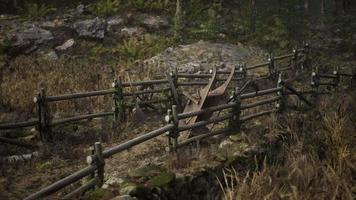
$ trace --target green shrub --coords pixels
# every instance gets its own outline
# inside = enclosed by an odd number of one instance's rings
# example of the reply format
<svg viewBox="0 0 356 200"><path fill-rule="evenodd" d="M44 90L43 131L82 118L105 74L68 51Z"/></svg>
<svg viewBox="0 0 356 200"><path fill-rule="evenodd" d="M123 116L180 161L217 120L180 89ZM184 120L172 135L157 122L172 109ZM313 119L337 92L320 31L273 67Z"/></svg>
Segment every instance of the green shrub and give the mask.
<svg viewBox="0 0 356 200"><path fill-rule="evenodd" d="M91 5L90 9L92 12L98 16L102 16L105 17L115 13L118 12L121 7L122 4L121 3L119 0L100 0L100 1L92 5Z"/></svg>
<svg viewBox="0 0 356 200"><path fill-rule="evenodd" d="M261 22L258 23L258 27L259 27L256 32L256 40L258 44L266 48L271 52L279 53L279 51L283 50L290 47L291 43L291 41L290 34L287 27L283 21L278 17L272 17L271 22L266 24Z"/></svg>
<svg viewBox="0 0 356 200"><path fill-rule="evenodd" d="M159 12L171 10L169 9L172 8L172 5L174 5L174 1L164 0L131 0L129 1L128 2L128 6L129 6L141 11L152 11Z"/></svg>
<svg viewBox="0 0 356 200"><path fill-rule="evenodd" d="M25 2L23 6L18 8L19 12L19 13L23 19L28 20L37 20L42 18L51 12L55 11L56 9L48 5L42 4L33 3Z"/></svg>

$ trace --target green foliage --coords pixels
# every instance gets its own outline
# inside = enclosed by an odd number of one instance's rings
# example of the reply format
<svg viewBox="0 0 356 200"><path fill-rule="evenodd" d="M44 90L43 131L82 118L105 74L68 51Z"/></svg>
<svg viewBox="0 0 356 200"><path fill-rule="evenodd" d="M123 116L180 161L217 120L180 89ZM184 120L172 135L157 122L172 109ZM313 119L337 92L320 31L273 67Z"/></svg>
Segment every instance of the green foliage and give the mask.
<svg viewBox="0 0 356 200"><path fill-rule="evenodd" d="M105 17L117 12L118 12L121 7L122 4L121 3L119 0L100 0L100 1L92 5L91 4L90 10L95 14L98 16L102 16Z"/></svg>
<svg viewBox="0 0 356 200"><path fill-rule="evenodd" d="M271 52L277 52L280 50L286 49L287 48L291 45L290 40L290 34L286 26L282 20L278 17L275 17L271 19L271 23L267 24L260 22L258 23L258 27L256 35L256 42L260 45L266 48Z"/></svg>
<svg viewBox="0 0 356 200"><path fill-rule="evenodd" d="M23 19L28 20L37 20L42 18L48 14L56 10L56 9L48 5L43 4L39 4L35 3L25 2L23 6L18 8L19 12L19 13Z"/></svg>
<svg viewBox="0 0 356 200"><path fill-rule="evenodd" d="M220 14L223 10L221 4L216 3L209 5L200 4L203 2L190 2L187 16L185 21L188 21L188 33L192 39L201 39L212 40L216 39L221 27L220 20Z"/></svg>
<svg viewBox="0 0 356 200"><path fill-rule="evenodd" d="M162 51L166 48L174 44L174 40L170 38L164 38L148 34L142 35L144 36L131 37L124 40L116 46L112 47L105 47L101 45L99 46L93 47L90 54L92 58L96 59L97 58L103 56L109 57L109 59L114 58L116 62L121 62L119 63L125 66L129 66L135 62L142 59L146 59L153 56Z"/></svg>
<svg viewBox="0 0 356 200"><path fill-rule="evenodd" d="M128 6L132 7L140 11L152 11L156 12L169 11L171 7L175 4L172 3L175 1L163 0L131 0L129 1L128 2Z"/></svg>

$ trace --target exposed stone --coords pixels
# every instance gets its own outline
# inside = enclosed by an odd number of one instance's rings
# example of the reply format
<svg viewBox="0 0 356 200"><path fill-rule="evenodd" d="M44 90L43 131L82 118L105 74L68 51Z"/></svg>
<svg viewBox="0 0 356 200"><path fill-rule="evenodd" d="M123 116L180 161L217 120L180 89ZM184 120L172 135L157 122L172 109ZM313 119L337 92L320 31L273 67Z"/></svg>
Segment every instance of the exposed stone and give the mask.
<svg viewBox="0 0 356 200"><path fill-rule="evenodd" d="M135 197L133 197L129 195L121 195L123 196L118 196L114 198L110 199L113 200L137 200L137 198Z"/></svg>
<svg viewBox="0 0 356 200"><path fill-rule="evenodd" d="M52 50L50 51L49 52L45 54L45 58L49 60L53 60L51 61L56 60L58 59L58 56L56 52Z"/></svg>
<svg viewBox="0 0 356 200"><path fill-rule="evenodd" d="M80 37L84 37L96 39L104 39L105 35L105 32L106 24L105 20L100 19L97 17L94 19L84 20L75 22L73 25L73 27L79 35Z"/></svg>
<svg viewBox="0 0 356 200"><path fill-rule="evenodd" d="M134 36L139 36L145 33L147 31L144 28L140 27L126 27L122 29L121 28L121 33L125 34L131 37Z"/></svg>
<svg viewBox="0 0 356 200"><path fill-rule="evenodd" d="M56 47L55 49L59 51L63 51L66 50L74 45L75 42L74 39L70 39L68 40L64 43L61 45Z"/></svg>
<svg viewBox="0 0 356 200"><path fill-rule="evenodd" d="M114 16L107 19L107 29L105 29L109 32L120 32L123 27L124 23L125 25L125 19L120 16Z"/></svg>
<svg viewBox="0 0 356 200"><path fill-rule="evenodd" d="M154 30L160 29L164 27L168 27L169 24L167 19L163 17L160 16L144 15L142 17L142 24L146 26L148 28Z"/></svg>
<svg viewBox="0 0 356 200"><path fill-rule="evenodd" d="M173 70L177 68L179 72L192 73L207 73L211 70L213 66L219 66L219 68L223 67L229 71L231 67L235 67L239 63L246 62L249 64L254 64L259 63L265 60L264 52L256 48L250 48L239 45L220 43L213 43L202 41L193 44L183 45L174 48L172 47L168 48L158 55L146 60L143 62L145 73L155 74L163 72L167 70Z"/></svg>
<svg viewBox="0 0 356 200"><path fill-rule="evenodd" d="M23 53L29 53L35 50L41 45L50 41L54 39L53 35L50 31L40 28L36 26L33 26L27 29L17 30L13 32L8 35L9 41L11 42L10 47L12 52Z"/></svg>

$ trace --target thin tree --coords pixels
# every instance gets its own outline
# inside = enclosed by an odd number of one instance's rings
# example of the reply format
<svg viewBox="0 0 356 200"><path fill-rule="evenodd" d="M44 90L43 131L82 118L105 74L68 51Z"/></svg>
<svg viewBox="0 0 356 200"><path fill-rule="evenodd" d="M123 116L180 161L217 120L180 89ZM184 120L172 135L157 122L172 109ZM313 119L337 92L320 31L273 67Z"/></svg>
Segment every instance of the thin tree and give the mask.
<svg viewBox="0 0 356 200"><path fill-rule="evenodd" d="M176 3L176 9L174 21L174 37L177 39L181 39L181 34L183 27L183 15L182 6L183 0L177 0Z"/></svg>
<svg viewBox="0 0 356 200"><path fill-rule="evenodd" d="M320 20L320 24L321 28L324 28L325 26L325 0L320 0L320 15L321 19Z"/></svg>

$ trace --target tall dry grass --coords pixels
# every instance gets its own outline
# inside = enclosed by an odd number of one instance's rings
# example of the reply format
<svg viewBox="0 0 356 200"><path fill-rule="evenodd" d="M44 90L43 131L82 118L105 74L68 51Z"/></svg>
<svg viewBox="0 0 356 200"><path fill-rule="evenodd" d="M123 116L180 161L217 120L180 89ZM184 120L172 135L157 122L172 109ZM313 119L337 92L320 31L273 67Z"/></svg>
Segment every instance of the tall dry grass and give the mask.
<svg viewBox="0 0 356 200"><path fill-rule="evenodd" d="M98 63L93 63L83 60L69 60L61 59L54 62L37 57L19 56L13 60L8 68L3 71L3 79L1 83L1 96L3 104L7 107L18 112L27 113L35 113L35 105L32 98L39 92L40 88L44 88L47 92L47 95L54 95L79 92L106 89L110 88L113 77L112 72L108 66L101 65ZM96 109L110 109L111 105L110 101L112 97L99 97L83 99L79 101L69 101L52 105L53 112L59 111L84 112L90 112Z"/></svg>
<svg viewBox="0 0 356 200"><path fill-rule="evenodd" d="M356 98L344 97L338 99L322 102L318 111L309 113L308 115L301 114L287 120L283 130L288 132L290 136L290 144L284 144L282 150L271 157L266 157L262 165L248 171L238 171L234 169L225 169L223 173L225 177L219 181L224 193L224 199L229 200L252 199L263 199L267 200L284 199L291 199L295 200L308 199L341 199L350 200L356 198L355 175L356 170L355 165L356 161L355 148L355 129L354 122L352 117L356 111L354 104Z"/></svg>

